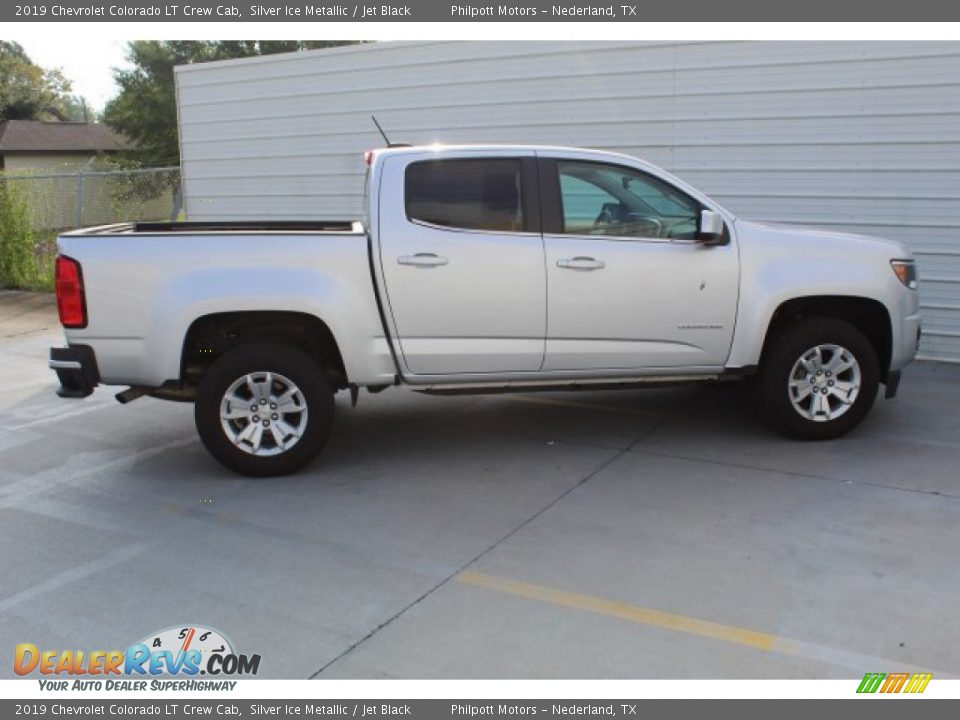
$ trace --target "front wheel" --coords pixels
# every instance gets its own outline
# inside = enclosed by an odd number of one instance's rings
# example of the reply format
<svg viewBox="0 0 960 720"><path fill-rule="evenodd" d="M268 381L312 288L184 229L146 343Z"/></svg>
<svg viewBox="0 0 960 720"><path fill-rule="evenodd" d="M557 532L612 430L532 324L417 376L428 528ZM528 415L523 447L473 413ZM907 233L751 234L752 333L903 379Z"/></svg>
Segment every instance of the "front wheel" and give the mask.
<svg viewBox="0 0 960 720"><path fill-rule="evenodd" d="M859 329L848 323L831 318L809 317L797 321L787 326L773 339L760 368L759 388L764 409L772 424L785 435L806 439L827 439L839 437L852 429L862 421L873 405L879 385L879 367L876 352L870 342Z"/></svg>
<svg viewBox="0 0 960 720"><path fill-rule="evenodd" d="M200 438L207 449L222 465L241 474L262 477L289 474L303 467L317 455L325 444L332 425L334 404L331 388L319 364L298 348L278 343L261 343L239 347L218 358L205 374L199 386L195 409L195 421Z"/></svg>

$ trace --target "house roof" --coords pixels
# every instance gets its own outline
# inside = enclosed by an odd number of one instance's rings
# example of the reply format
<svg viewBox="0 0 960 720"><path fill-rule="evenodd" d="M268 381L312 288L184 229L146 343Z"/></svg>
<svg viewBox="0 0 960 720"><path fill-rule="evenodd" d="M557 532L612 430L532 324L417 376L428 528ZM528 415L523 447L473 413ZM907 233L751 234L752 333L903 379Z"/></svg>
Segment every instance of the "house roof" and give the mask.
<svg viewBox="0 0 960 720"><path fill-rule="evenodd" d="M132 146L128 141L105 125L95 123L31 121L27 120L10 120L0 123L0 153L21 152L86 152L115 151L127 149Z"/></svg>

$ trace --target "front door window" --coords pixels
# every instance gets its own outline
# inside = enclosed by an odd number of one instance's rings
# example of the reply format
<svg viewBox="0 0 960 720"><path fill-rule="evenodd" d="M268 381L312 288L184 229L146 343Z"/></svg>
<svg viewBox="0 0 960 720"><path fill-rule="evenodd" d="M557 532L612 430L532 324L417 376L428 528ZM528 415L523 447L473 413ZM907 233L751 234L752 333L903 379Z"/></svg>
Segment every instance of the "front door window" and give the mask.
<svg viewBox="0 0 960 720"><path fill-rule="evenodd" d="M669 239L695 239L700 209L698 202L658 179L633 169L609 164L574 161L558 161L557 166L559 178L562 208L563 234L634 238Z"/></svg>

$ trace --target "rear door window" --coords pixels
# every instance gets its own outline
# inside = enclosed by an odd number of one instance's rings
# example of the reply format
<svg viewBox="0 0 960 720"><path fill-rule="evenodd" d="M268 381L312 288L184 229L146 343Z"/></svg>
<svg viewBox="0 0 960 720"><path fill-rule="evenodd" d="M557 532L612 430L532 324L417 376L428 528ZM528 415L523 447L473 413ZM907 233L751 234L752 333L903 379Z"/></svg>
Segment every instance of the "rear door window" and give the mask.
<svg viewBox="0 0 960 720"><path fill-rule="evenodd" d="M523 204L520 160L512 158L462 159L432 160L411 163L406 169L405 184L405 197L406 213L409 220L444 228L501 232L524 232Z"/></svg>

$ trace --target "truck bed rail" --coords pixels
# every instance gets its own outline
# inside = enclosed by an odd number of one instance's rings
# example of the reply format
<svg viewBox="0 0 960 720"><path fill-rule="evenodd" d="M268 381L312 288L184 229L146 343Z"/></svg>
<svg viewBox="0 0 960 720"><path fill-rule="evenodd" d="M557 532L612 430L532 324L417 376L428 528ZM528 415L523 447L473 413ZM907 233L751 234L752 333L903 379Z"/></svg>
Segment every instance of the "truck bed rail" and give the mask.
<svg viewBox="0 0 960 720"><path fill-rule="evenodd" d="M63 233L63 236L143 235L188 234L215 234L222 233L245 234L352 234L361 235L365 233L364 224L358 221L275 221L261 220L255 221L144 222L122 223L81 229Z"/></svg>
<svg viewBox="0 0 960 720"><path fill-rule="evenodd" d="M265 221L209 221L187 222L137 222L133 224L133 233L201 232L353 232L357 223L350 221Z"/></svg>

